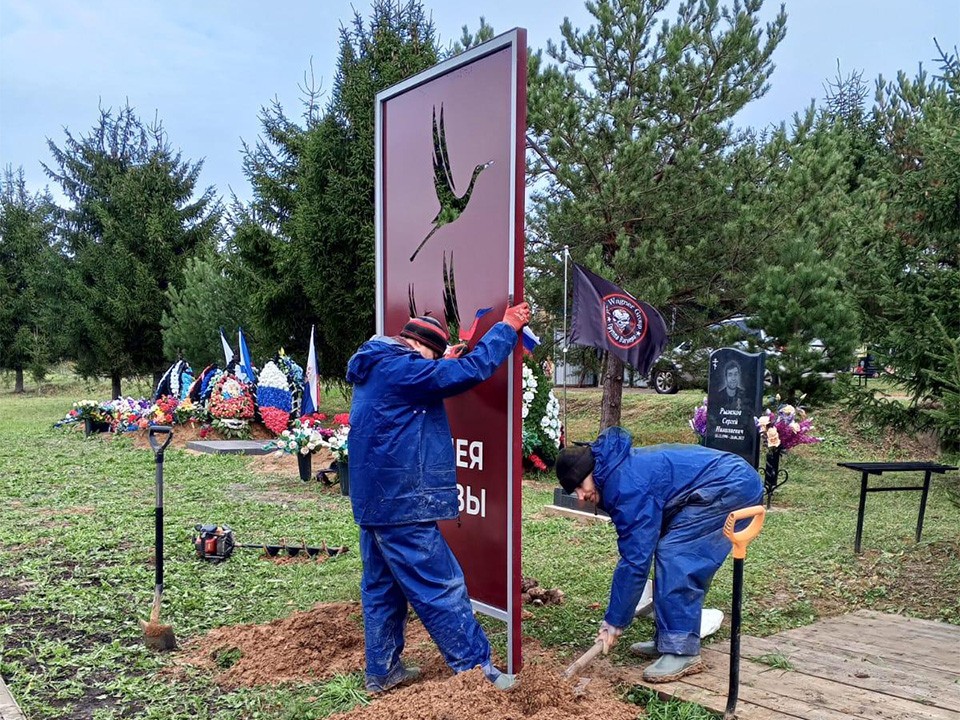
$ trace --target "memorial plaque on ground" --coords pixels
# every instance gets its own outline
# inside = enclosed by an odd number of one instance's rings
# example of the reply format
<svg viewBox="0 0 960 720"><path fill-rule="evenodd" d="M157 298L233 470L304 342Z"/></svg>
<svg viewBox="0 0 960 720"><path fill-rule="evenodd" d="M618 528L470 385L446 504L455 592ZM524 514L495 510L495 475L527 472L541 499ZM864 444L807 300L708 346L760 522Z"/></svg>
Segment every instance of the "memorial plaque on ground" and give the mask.
<svg viewBox="0 0 960 720"><path fill-rule="evenodd" d="M759 461L760 437L754 421L762 411L765 358L764 353L747 353L731 348L723 348L714 351L710 356L707 407L707 424L705 446L738 454L757 468Z"/></svg>
<svg viewBox="0 0 960 720"><path fill-rule="evenodd" d="M265 455L273 451L265 448L266 441L244 440L218 440L214 441L198 440L187 442L187 449L205 453L220 454Z"/></svg>

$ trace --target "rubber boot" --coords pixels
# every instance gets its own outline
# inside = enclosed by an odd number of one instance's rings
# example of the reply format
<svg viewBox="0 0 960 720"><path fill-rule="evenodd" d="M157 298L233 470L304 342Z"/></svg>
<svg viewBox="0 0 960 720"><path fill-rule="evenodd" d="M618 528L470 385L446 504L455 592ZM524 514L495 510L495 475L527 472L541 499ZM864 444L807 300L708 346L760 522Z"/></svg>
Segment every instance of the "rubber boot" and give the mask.
<svg viewBox="0 0 960 720"><path fill-rule="evenodd" d="M706 668L699 655L685 655L663 654L658 660L646 668L643 673L643 679L650 683L668 682L673 681L685 676L701 672Z"/></svg>
<svg viewBox="0 0 960 720"><path fill-rule="evenodd" d="M656 641L652 640L632 644L629 649L630 654L635 656L649 658L655 658L660 657L661 654L656 645Z"/></svg>
<svg viewBox="0 0 960 720"><path fill-rule="evenodd" d="M385 692L399 686L408 684L420 678L421 674L420 668L416 667L406 667L399 661L390 672L385 676L378 676L367 674L365 680L365 687L368 693L375 694Z"/></svg>
<svg viewBox="0 0 960 720"><path fill-rule="evenodd" d="M499 690L509 690L515 686L517 682L517 677L513 674L504 673L488 662L480 666L486 678Z"/></svg>

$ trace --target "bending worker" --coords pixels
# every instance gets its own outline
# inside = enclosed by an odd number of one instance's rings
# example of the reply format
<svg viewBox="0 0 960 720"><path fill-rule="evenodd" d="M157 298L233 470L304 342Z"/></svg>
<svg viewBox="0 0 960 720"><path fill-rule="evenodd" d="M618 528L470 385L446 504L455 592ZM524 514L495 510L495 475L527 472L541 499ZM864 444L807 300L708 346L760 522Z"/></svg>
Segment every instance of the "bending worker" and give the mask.
<svg viewBox="0 0 960 720"><path fill-rule="evenodd" d="M606 429L593 444L563 449L555 466L559 481L566 492L596 504L610 515L618 536L619 561L613 576L609 604L597 638L608 652L633 618L655 555L654 605L656 629L653 641L631 645L631 653L658 660L644 670L644 680L665 683L702 670L699 630L703 601L711 581L732 547L722 531L729 512L761 502L763 490L758 472L739 456L697 445L658 445L631 450L631 435L620 427Z"/></svg>
<svg viewBox="0 0 960 720"><path fill-rule="evenodd" d="M406 668L400 660L409 601L454 673L481 667L493 685L505 690L514 684L515 676L502 673L492 665L490 644L473 613L462 570L439 530L437 522L458 517L458 494L452 438L443 401L488 379L509 356L531 314L527 303L507 308L502 321L491 328L468 355L463 344L448 349L448 333L441 323L429 316L410 318L398 337L375 336L361 346L348 363L347 380L354 385L349 440L350 495L355 521L360 527L360 547L363 566L361 589L364 623L367 691L380 692L418 678L419 668Z"/></svg>

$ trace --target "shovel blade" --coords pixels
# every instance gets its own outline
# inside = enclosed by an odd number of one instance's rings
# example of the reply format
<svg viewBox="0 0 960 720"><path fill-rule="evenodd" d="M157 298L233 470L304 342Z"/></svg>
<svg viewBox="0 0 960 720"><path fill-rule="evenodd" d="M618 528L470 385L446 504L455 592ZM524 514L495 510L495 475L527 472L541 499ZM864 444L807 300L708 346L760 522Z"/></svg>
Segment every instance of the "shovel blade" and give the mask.
<svg viewBox="0 0 960 720"><path fill-rule="evenodd" d="M143 632L144 644L149 649L161 651L171 650L176 648L176 639L171 625L166 625L154 622L139 621Z"/></svg>

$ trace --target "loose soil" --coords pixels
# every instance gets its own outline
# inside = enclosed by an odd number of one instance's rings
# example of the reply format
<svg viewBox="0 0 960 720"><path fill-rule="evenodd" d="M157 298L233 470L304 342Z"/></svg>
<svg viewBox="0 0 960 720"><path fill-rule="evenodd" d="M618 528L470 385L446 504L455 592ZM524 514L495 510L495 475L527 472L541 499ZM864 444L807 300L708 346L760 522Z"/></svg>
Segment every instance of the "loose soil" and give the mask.
<svg viewBox="0 0 960 720"><path fill-rule="evenodd" d="M478 669L453 676L420 622L413 617L407 624L405 662L421 667L423 677L415 683L372 698L371 704L334 717L358 720L469 720L476 718L555 720L582 718L586 720L625 720L637 717L640 707L617 700L615 682L598 676L588 683L561 679L563 668L550 653L528 638L524 639L525 663L517 686L509 692L497 691ZM262 625L245 625L219 628L185 643L176 664L204 668L224 688L327 680L338 674L363 672L364 654L361 606L355 603L318 604L307 611L295 612L291 616Z"/></svg>
<svg viewBox="0 0 960 720"><path fill-rule="evenodd" d="M564 720L578 718L586 720L633 720L642 710L637 706L614 699L611 684L602 678L595 678L578 689L579 681L575 679L566 681L561 678L561 668L543 657L527 662L520 676L519 685L507 692L496 690L478 669L439 680L427 679L394 691L368 705L331 717L354 720L470 720L475 718L513 720Z"/></svg>
<svg viewBox="0 0 960 720"><path fill-rule="evenodd" d="M539 582L536 578L524 575L521 579L521 600L522 604L531 604L537 606L556 604L556 605L563 604L565 597L564 592L558 588L544 588L539 586Z"/></svg>

